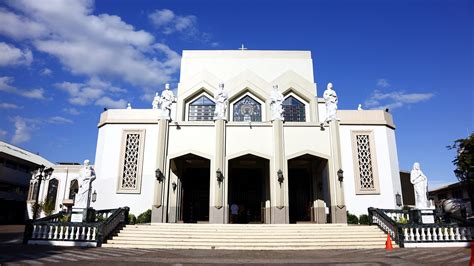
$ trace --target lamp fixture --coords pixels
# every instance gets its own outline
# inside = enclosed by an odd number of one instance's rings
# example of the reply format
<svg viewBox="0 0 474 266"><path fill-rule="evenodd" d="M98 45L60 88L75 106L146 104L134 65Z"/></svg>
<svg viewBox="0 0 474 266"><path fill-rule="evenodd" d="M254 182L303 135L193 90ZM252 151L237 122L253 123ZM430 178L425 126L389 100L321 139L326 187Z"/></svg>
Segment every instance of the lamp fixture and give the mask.
<svg viewBox="0 0 474 266"><path fill-rule="evenodd" d="M97 193L95 189L94 192L92 194L92 200L91 198L92 202L96 202L97 198Z"/></svg>
<svg viewBox="0 0 474 266"><path fill-rule="evenodd" d="M402 205L402 198L399 192L397 192L395 196L396 198L396 205L399 207L403 206Z"/></svg>
<svg viewBox="0 0 474 266"><path fill-rule="evenodd" d="M343 170L341 169L340 168L337 172L338 180L341 182L343 182L343 178L344 178L343 174Z"/></svg>
<svg viewBox="0 0 474 266"><path fill-rule="evenodd" d="M155 176L157 180L157 181L162 182L164 179L165 178L162 171L158 168L155 171Z"/></svg>
<svg viewBox="0 0 474 266"><path fill-rule="evenodd" d="M277 179L281 186L282 182L283 184L284 178L283 173L281 169L280 168L277 172Z"/></svg>
<svg viewBox="0 0 474 266"><path fill-rule="evenodd" d="M217 169L216 172L216 177L218 182L222 182L224 178L222 171L219 169Z"/></svg>

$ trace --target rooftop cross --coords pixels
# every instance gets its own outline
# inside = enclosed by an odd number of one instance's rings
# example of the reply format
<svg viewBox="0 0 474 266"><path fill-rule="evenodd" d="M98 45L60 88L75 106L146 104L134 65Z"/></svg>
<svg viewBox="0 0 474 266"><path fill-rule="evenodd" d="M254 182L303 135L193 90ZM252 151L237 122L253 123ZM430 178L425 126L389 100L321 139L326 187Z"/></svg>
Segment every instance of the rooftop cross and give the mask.
<svg viewBox="0 0 474 266"><path fill-rule="evenodd" d="M238 49L242 51L247 50L247 49L248 48L244 47L243 43L240 48Z"/></svg>

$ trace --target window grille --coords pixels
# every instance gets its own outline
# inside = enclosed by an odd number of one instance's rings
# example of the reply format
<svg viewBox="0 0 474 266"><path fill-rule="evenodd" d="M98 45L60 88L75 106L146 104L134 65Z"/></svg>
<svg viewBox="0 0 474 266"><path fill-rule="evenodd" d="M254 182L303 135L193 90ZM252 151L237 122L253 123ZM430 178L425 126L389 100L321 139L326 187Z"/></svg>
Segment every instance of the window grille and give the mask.
<svg viewBox="0 0 474 266"><path fill-rule="evenodd" d="M195 100L189 104L188 113L188 120L191 121L212 121L213 119L215 107L215 103L207 97L203 95L202 96Z"/></svg>
<svg viewBox="0 0 474 266"><path fill-rule="evenodd" d="M294 97L293 96L289 96L283 101L282 106L284 110L283 114L286 122L287 121L304 122L306 121L305 112L305 104L298 100Z"/></svg>
<svg viewBox="0 0 474 266"><path fill-rule="evenodd" d="M356 132L352 131L353 143L353 152L355 183L356 194L378 194L380 193L379 189L378 174L375 150L374 137L374 133L371 131L360 131Z"/></svg>
<svg viewBox="0 0 474 266"><path fill-rule="evenodd" d="M128 130L124 132L122 148L121 164L120 173L119 192L132 193L140 193L142 163L143 159L144 130Z"/></svg>
<svg viewBox="0 0 474 266"><path fill-rule="evenodd" d="M357 145L358 159L360 178L360 186L362 190L369 189L374 189L374 179L372 167L371 155L370 148L369 135L356 135Z"/></svg>

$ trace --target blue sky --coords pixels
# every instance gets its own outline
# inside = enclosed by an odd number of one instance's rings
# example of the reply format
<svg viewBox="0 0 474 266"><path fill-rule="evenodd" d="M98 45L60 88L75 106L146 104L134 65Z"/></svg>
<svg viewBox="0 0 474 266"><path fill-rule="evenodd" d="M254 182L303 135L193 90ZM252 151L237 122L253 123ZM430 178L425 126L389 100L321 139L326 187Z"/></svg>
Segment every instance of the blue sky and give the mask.
<svg viewBox="0 0 474 266"><path fill-rule="evenodd" d="M414 161L420 162L432 188L456 181L451 162L456 153L445 148L456 139L466 137L473 131L474 71L474 15L472 1L186 1L53 1L20 0L0 2L0 139L35 152L54 162L81 162L86 158L94 160L97 136L97 125L102 108L121 108L131 101L133 108L149 108L154 92L161 89L166 81L175 87L179 78L179 62L182 49L237 49L243 42L248 49L265 50L308 50L312 52L316 82L319 86L320 94L328 82L333 82L340 99L340 109L356 109L360 102L367 109L389 107L395 119L400 169L409 170Z"/></svg>

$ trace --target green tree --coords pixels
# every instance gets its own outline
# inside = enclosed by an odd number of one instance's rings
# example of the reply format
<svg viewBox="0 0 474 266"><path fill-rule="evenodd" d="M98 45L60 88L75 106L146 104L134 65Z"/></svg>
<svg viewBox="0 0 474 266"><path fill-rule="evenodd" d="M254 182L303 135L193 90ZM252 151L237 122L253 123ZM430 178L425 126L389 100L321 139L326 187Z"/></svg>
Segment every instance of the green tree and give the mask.
<svg viewBox="0 0 474 266"><path fill-rule="evenodd" d="M459 139L455 141L453 145L447 147L450 149L457 149L457 154L454 160L452 161L456 168L454 172L459 181L467 185L469 197L471 202L471 206L474 206L474 132L470 136L464 139Z"/></svg>

